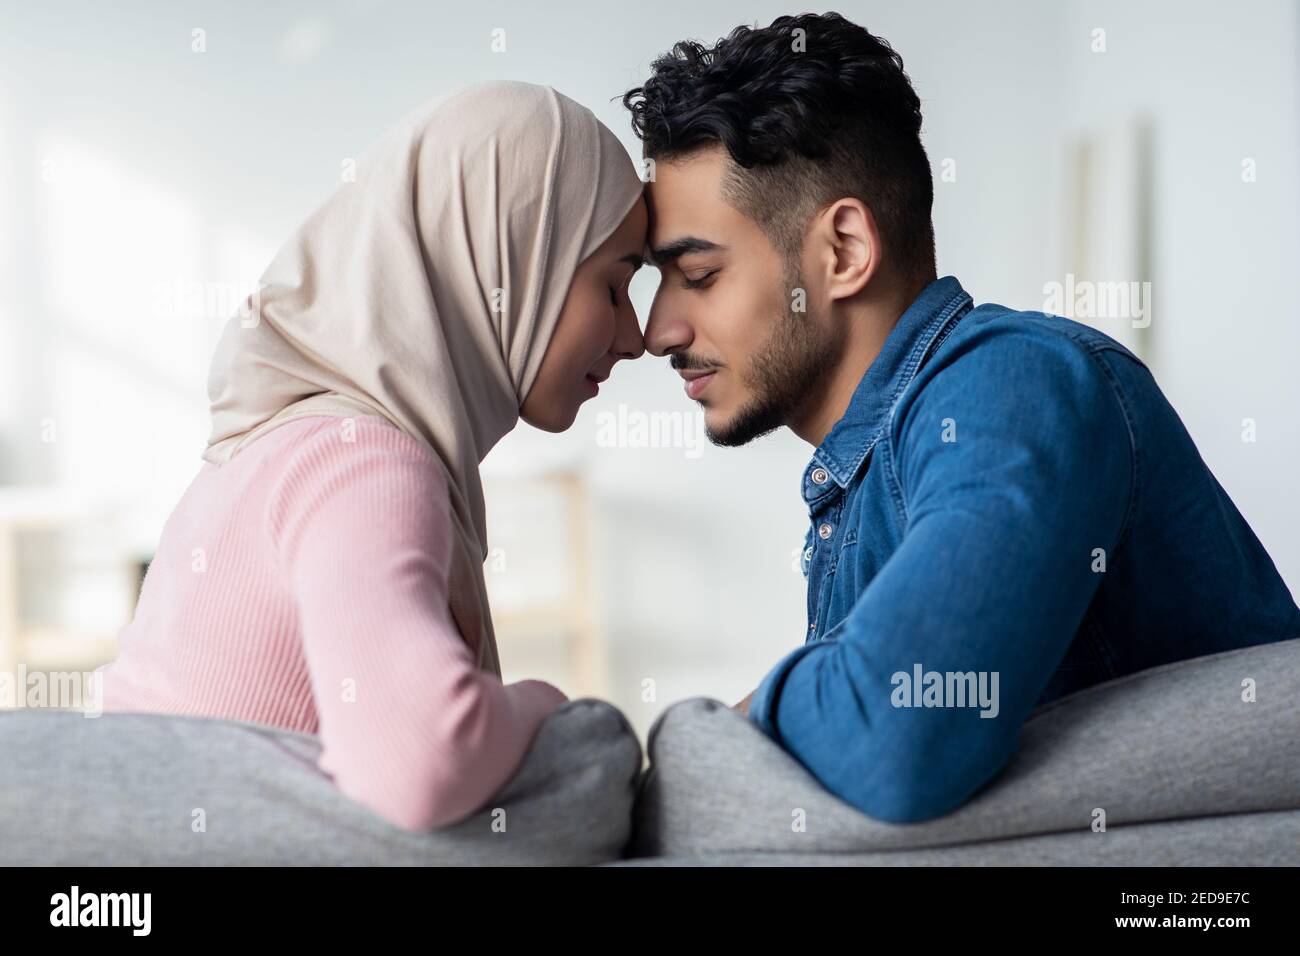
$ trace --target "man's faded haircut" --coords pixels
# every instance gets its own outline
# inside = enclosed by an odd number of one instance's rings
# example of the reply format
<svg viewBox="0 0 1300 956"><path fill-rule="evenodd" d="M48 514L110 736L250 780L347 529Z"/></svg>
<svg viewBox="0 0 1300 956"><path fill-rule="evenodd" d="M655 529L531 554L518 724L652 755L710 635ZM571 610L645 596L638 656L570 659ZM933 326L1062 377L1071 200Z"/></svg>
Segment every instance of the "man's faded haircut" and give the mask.
<svg viewBox="0 0 1300 956"><path fill-rule="evenodd" d="M840 198L858 198L873 212L885 245L886 265L903 280L918 281L934 277L933 184L928 158L920 139L922 109L899 56L887 42L835 13L782 16L765 28L738 27L711 47L684 40L653 62L651 77L622 97L647 158L673 160L720 143L731 157L724 183L724 199L759 224L789 264L798 255L807 224L816 213Z"/></svg>

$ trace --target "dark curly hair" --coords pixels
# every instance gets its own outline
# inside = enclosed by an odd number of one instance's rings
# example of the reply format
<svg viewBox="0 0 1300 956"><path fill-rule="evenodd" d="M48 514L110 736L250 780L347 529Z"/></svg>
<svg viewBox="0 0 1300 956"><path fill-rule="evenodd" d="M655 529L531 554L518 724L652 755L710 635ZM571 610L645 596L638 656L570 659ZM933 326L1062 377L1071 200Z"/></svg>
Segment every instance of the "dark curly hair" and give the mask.
<svg viewBox="0 0 1300 956"><path fill-rule="evenodd" d="M726 178L725 199L757 222L789 261L798 253L809 218L828 204L845 196L859 199L872 210L885 241L885 262L903 279L920 280L934 277L933 186L929 162L920 138L921 106L897 52L885 41L836 13L781 16L765 28L738 27L709 49L695 41L682 41L653 62L650 79L622 96L647 159L672 159L718 143L724 145L732 161Z"/></svg>

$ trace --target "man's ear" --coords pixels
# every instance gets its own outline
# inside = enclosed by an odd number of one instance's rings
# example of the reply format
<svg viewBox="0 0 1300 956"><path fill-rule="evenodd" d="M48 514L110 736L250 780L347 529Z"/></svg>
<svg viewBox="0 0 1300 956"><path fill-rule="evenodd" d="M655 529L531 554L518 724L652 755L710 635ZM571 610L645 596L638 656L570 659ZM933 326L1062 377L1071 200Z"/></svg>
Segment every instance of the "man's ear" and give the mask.
<svg viewBox="0 0 1300 956"><path fill-rule="evenodd" d="M858 199L844 198L834 202L819 214L814 231L820 241L821 254L819 258L824 264L827 297L832 300L851 298L863 290L878 271L881 253L880 233L870 209Z"/></svg>

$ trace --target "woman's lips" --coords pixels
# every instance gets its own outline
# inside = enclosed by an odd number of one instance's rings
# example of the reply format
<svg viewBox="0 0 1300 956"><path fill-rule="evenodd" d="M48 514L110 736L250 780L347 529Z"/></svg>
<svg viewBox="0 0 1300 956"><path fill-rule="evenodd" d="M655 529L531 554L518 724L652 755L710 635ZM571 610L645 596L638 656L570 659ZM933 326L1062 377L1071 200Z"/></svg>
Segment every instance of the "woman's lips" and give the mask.
<svg viewBox="0 0 1300 956"><path fill-rule="evenodd" d="M701 375L698 375L688 378L684 386L686 394L691 400L698 400L701 395L713 378L716 372L708 372Z"/></svg>

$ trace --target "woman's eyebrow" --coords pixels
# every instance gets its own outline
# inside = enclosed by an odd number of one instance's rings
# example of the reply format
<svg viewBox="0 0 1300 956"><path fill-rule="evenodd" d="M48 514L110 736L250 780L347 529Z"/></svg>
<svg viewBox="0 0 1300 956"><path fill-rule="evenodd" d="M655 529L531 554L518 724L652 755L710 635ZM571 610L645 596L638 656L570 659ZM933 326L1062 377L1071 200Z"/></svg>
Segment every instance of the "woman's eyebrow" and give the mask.
<svg viewBox="0 0 1300 956"><path fill-rule="evenodd" d="M633 268L633 274L644 265L644 258L642 254L638 253L630 253L617 260L620 262L630 264Z"/></svg>
<svg viewBox="0 0 1300 956"><path fill-rule="evenodd" d="M691 253L722 250L726 247L706 239L693 236L686 236L652 249L649 254L652 261L659 266L671 263L682 256Z"/></svg>

